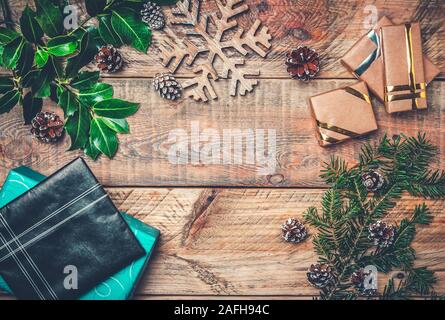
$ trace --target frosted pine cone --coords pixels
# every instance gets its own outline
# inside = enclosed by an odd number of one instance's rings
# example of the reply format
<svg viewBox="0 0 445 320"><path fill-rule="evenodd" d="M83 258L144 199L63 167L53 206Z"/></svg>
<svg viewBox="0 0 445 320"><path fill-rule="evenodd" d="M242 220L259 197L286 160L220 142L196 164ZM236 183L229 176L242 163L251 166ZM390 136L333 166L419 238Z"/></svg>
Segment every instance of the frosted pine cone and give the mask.
<svg viewBox="0 0 445 320"><path fill-rule="evenodd" d="M310 48L305 46L301 46L296 49L292 49L292 51L287 54L286 62L287 68L288 73L295 79L301 80L306 82L313 78L318 74L319 70L319 57L317 52Z"/></svg>
<svg viewBox="0 0 445 320"><path fill-rule="evenodd" d="M308 233L306 228L302 223L295 219L291 218L290 218L281 226L282 232L282 236L284 240L290 242L294 243L298 243L302 241L307 238Z"/></svg>
<svg viewBox="0 0 445 320"><path fill-rule="evenodd" d="M374 223L370 224L368 228L369 234L368 238L377 246L383 248L391 246L393 244L395 235L395 227L387 224L381 221L377 221Z"/></svg>
<svg viewBox="0 0 445 320"><path fill-rule="evenodd" d="M334 278L333 274L332 269L329 265L325 264L312 264L307 273L307 278L309 283L313 286L317 288L323 288L327 286L332 282Z"/></svg>
<svg viewBox="0 0 445 320"><path fill-rule="evenodd" d="M163 98L170 100L175 100L181 97L182 91L182 87L176 80L174 76L170 74L161 73L156 75L153 81L153 86L158 93Z"/></svg>
<svg viewBox="0 0 445 320"><path fill-rule="evenodd" d="M95 59L98 64L98 68L103 71L106 71L110 73L113 73L120 70L123 65L123 60L122 56L118 50L114 46L110 45L105 45L100 48L98 53L95 57Z"/></svg>
<svg viewBox="0 0 445 320"><path fill-rule="evenodd" d="M369 172L362 174L361 178L363 184L367 190L367 191L371 192L375 192L379 190L384 186L385 180L383 176L379 173L376 171L369 171Z"/></svg>
<svg viewBox="0 0 445 320"><path fill-rule="evenodd" d="M140 13L142 21L143 21L148 24L151 29L156 30L160 30L164 28L165 24L165 17L160 7L154 3L152 2L147 2L147 3L143 5L143 8Z"/></svg>
<svg viewBox="0 0 445 320"><path fill-rule="evenodd" d="M36 138L43 142L48 143L53 143L58 141L62 137L64 128L64 123L57 114L49 112L40 112L32 119L31 124L32 125L31 132Z"/></svg>

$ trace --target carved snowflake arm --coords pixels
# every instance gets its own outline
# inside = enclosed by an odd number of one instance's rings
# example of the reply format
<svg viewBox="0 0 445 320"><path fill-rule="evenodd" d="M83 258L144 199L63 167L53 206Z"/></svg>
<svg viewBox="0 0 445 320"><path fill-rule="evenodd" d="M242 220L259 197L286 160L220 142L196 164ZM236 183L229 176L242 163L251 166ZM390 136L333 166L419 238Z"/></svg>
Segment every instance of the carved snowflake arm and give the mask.
<svg viewBox="0 0 445 320"><path fill-rule="evenodd" d="M184 60L187 65L192 65L198 55L201 53L208 51L207 48L198 48L192 41L186 40L181 44L176 41L169 35L171 37L166 37L161 43L159 47L160 53L160 57L161 63L165 66L169 68L172 73L175 73L181 64Z"/></svg>
<svg viewBox="0 0 445 320"><path fill-rule="evenodd" d="M186 91L187 97L191 97L196 101L201 101L206 102L209 100L208 94L213 101L217 96L209 79L217 80L218 78L217 72L216 72L211 64L204 64L197 67L194 71L198 75L194 78L184 82L182 85L184 89L188 89Z"/></svg>
<svg viewBox="0 0 445 320"><path fill-rule="evenodd" d="M174 25L187 25L194 26L198 23L200 16L200 10L201 0L181 0L177 2L176 7L172 9L172 17L168 20Z"/></svg>
<svg viewBox="0 0 445 320"><path fill-rule="evenodd" d="M247 94L247 92L252 92L254 88L258 83L257 79L250 78L246 78L246 76L257 76L260 74L259 70L255 70L246 68L239 68L240 66L244 66L245 61L241 58L237 59L229 59L227 58L221 73L220 77L227 79L229 75L229 71L231 76L230 93L231 96L236 96L236 93L239 92L239 94L243 96Z"/></svg>
<svg viewBox="0 0 445 320"><path fill-rule="evenodd" d="M232 18L248 10L248 6L245 4L238 6L238 5L245 0L226 0L226 4L224 5L221 0L217 0L217 5L221 15L219 18L216 13L212 13L212 18L216 26L217 30L216 38L219 40L221 39L224 32L237 26L237 21L235 20L228 21Z"/></svg>
<svg viewBox="0 0 445 320"><path fill-rule="evenodd" d="M234 48L241 54L245 55L249 52L245 48L245 46L249 48L263 58L267 55L268 51L264 50L263 47L269 49L271 46L271 36L268 31L268 27L262 27L260 31L258 31L261 25L260 20L256 20L248 32L244 34L243 30L241 29L236 33L230 41L226 41L221 45L225 48Z"/></svg>

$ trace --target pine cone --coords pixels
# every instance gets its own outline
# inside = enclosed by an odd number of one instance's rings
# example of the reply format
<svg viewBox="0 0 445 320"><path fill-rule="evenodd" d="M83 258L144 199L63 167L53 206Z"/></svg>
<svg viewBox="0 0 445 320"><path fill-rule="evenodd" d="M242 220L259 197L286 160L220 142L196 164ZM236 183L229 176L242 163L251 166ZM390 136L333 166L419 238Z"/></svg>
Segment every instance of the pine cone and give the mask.
<svg viewBox="0 0 445 320"><path fill-rule="evenodd" d="M64 123L57 114L49 112L40 112L32 119L31 124L32 125L31 132L35 137L43 142L48 143L53 143L58 141L62 137L64 128Z"/></svg>
<svg viewBox="0 0 445 320"><path fill-rule="evenodd" d="M170 74L161 73L156 75L153 81L153 85L156 91L158 91L159 95L163 98L170 100L175 100L181 97L182 91L182 87L176 80L174 76Z"/></svg>
<svg viewBox="0 0 445 320"><path fill-rule="evenodd" d="M281 226L282 232L282 236L284 240L289 242L298 243L302 241L307 238L308 233L306 228L302 223L295 219L291 218L290 218Z"/></svg>
<svg viewBox="0 0 445 320"><path fill-rule="evenodd" d="M309 283L313 286L317 288L323 288L327 286L331 283L334 278L333 274L332 269L329 265L325 264L312 264L307 273L307 278Z"/></svg>
<svg viewBox="0 0 445 320"><path fill-rule="evenodd" d="M351 281L355 288L360 294L368 296L376 295L377 293L377 289L375 288L369 288L370 285L366 286L364 282L368 279L366 278L372 273L370 272L365 272L363 268L361 268L354 272L351 277Z"/></svg>
<svg viewBox="0 0 445 320"><path fill-rule="evenodd" d="M98 53L95 57L95 59L98 64L98 68L103 71L106 71L110 73L113 73L121 69L123 65L123 60L122 56L118 50L114 46L110 45L105 45L100 48Z"/></svg>
<svg viewBox="0 0 445 320"><path fill-rule="evenodd" d="M318 74L319 70L319 58L318 54L312 49L305 46L301 46L296 49L292 49L292 51L287 54L286 64L288 73L295 79L301 80L306 82L313 78Z"/></svg>
<svg viewBox="0 0 445 320"><path fill-rule="evenodd" d="M394 239L395 235L395 227L387 224L381 221L377 221L374 223L370 224L368 228L369 234L368 238L374 243L374 245L378 246L382 248L388 247L393 244Z"/></svg>
<svg viewBox="0 0 445 320"><path fill-rule="evenodd" d="M140 12L141 17L143 21L149 25L151 29L156 30L160 30L164 28L165 24L165 17L160 7L154 3L151 2L147 2L147 3L143 5L143 9Z"/></svg>
<svg viewBox="0 0 445 320"><path fill-rule="evenodd" d="M361 178L363 184L367 190L367 191L371 192L375 192L379 190L384 186L385 180L383 176L379 173L376 171L369 171L369 172L362 174Z"/></svg>

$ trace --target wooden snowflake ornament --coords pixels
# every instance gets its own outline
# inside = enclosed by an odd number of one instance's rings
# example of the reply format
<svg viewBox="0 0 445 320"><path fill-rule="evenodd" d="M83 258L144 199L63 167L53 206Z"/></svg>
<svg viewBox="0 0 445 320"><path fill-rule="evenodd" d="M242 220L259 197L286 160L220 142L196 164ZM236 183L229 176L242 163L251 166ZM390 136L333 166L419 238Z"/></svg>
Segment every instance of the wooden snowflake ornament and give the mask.
<svg viewBox="0 0 445 320"><path fill-rule="evenodd" d="M242 4L245 0L228 0L224 3L220 0L215 0L219 10L219 14L215 12L203 17L200 16L200 6L201 0L180 0L172 11L172 16L169 20L172 26L184 26L186 30L186 38L178 41L178 37L171 31L167 30L167 36L160 44L160 55L161 63L173 73L177 71L183 62L192 69L196 76L182 83L186 96L190 97L197 101L205 101L218 98L212 83L219 79L227 79L230 83L230 95L235 97L238 93L243 96L252 91L258 83L257 79L251 78L260 74L259 69L253 69L245 66L245 59L241 57L234 57L226 54L225 49L233 49L245 57L248 53L247 48L258 55L265 58L271 46L271 37L267 27L261 27L261 22L257 19L247 32L240 27L227 39L223 38L226 31L239 27L237 21L232 18L249 10L247 4ZM201 54L207 54L205 61L195 66L196 58ZM199 37L202 41L203 45L198 45L191 41L189 37ZM222 63L222 69L217 71L214 64L217 57ZM212 27L213 32L208 31L210 23Z"/></svg>

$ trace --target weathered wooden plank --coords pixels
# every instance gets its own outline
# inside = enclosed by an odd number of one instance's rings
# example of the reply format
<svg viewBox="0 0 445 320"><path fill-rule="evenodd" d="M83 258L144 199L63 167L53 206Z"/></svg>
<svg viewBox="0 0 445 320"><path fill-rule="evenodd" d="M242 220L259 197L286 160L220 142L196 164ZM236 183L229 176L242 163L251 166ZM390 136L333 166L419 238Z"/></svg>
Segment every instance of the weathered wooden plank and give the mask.
<svg viewBox="0 0 445 320"><path fill-rule="evenodd" d="M280 224L289 217L301 218L305 209L310 206L319 206L323 190L269 189L221 189L177 188L173 189L157 188L109 188L108 191L116 205L122 210L161 230L161 236L158 248L138 291L138 295L168 295L179 296L183 295L286 296L306 296L318 293L306 283L306 273L308 266L316 260L310 239L298 245L286 243L280 238ZM436 271L439 279L435 290L440 293L445 292L445 220L444 201L426 201L434 217L432 225L419 228L414 245L418 258L417 266L426 266ZM415 205L424 201L405 195L397 207L388 216L389 220L396 221L409 215ZM382 289L387 278L381 275L378 280Z"/></svg>
<svg viewBox="0 0 445 320"><path fill-rule="evenodd" d="M314 47L322 56L322 71L319 77L326 78L351 78L351 76L338 61L344 54L369 28L366 23L371 11L375 9L379 17L386 15L396 23L402 23L410 21L421 21L425 52L445 73L445 54L442 49L445 44L445 18L443 14L445 7L444 1L434 1L406 0L388 1L378 0L371 2L356 0L325 1L319 0L310 2L286 0L245 0L251 10L239 17L240 25L247 29L253 22L257 18L267 25L273 38L271 51L265 61L256 55L249 54L247 58L249 66L261 69L261 77L279 77L288 78L284 65L285 54L293 47L300 45L308 45ZM154 40L147 56L130 49L124 49L124 55L129 65L123 72L111 76L140 77L152 77L163 69L158 58L158 52L159 41L165 36L164 32L154 32ZM23 0L10 1L14 18L17 20L27 1ZM215 1L202 1L203 14L207 14L217 10ZM191 69L184 68L179 71L179 76L193 76ZM183 33L179 30L178 36L182 37ZM80 15L84 15L84 10L80 10ZM166 10L167 17L170 12Z"/></svg>
<svg viewBox="0 0 445 320"><path fill-rule="evenodd" d="M423 112L413 112L397 115L388 115L381 104L375 104L376 114L380 128L379 132L367 137L329 148L322 148L317 145L307 104L307 97L354 82L349 80L318 80L308 84L301 84L291 80L264 80L251 97L227 97L223 95L217 100L207 104L199 104L187 99L172 103L160 99L151 87L151 82L147 79L134 80L116 79L108 81L115 86L115 96L140 102L141 107L137 114L130 119L131 135L121 135L121 145L117 155L112 161L103 158L95 162L89 162L94 171L104 184L114 186L272 186L323 187L323 183L318 177L322 163L335 154L354 162L363 141L368 140L375 141L386 132L390 135L399 133L416 134L418 130L427 132L429 137L440 149L440 155L435 161L435 166L445 169L445 147L443 122L445 124L445 82L434 82L428 90L431 108ZM16 107L12 112L0 116L0 180L4 179L10 168L20 165L28 165L48 175L81 153L65 151L69 148L69 138L55 146L44 145L32 139L28 127L23 125L20 107ZM177 140L169 140L169 135L176 129L184 130L187 139L192 140L192 125L199 125L200 130L212 128L223 146L223 133L230 129L236 138L242 139L244 157L241 164L223 164L222 150L218 159L220 164L193 163L190 151L188 164L173 164L168 159L168 153ZM262 142L255 137L247 139L244 132L237 132L233 129L248 129L263 136L259 130L264 128L266 137L269 129L276 130L276 168L271 176L261 170L265 165L256 157L252 165L245 158L247 140L252 144L254 139L258 147ZM200 151L204 149L205 141L200 143ZM270 150L266 142L265 151ZM51 109L49 104L44 109ZM227 88L227 83L221 86Z"/></svg>

